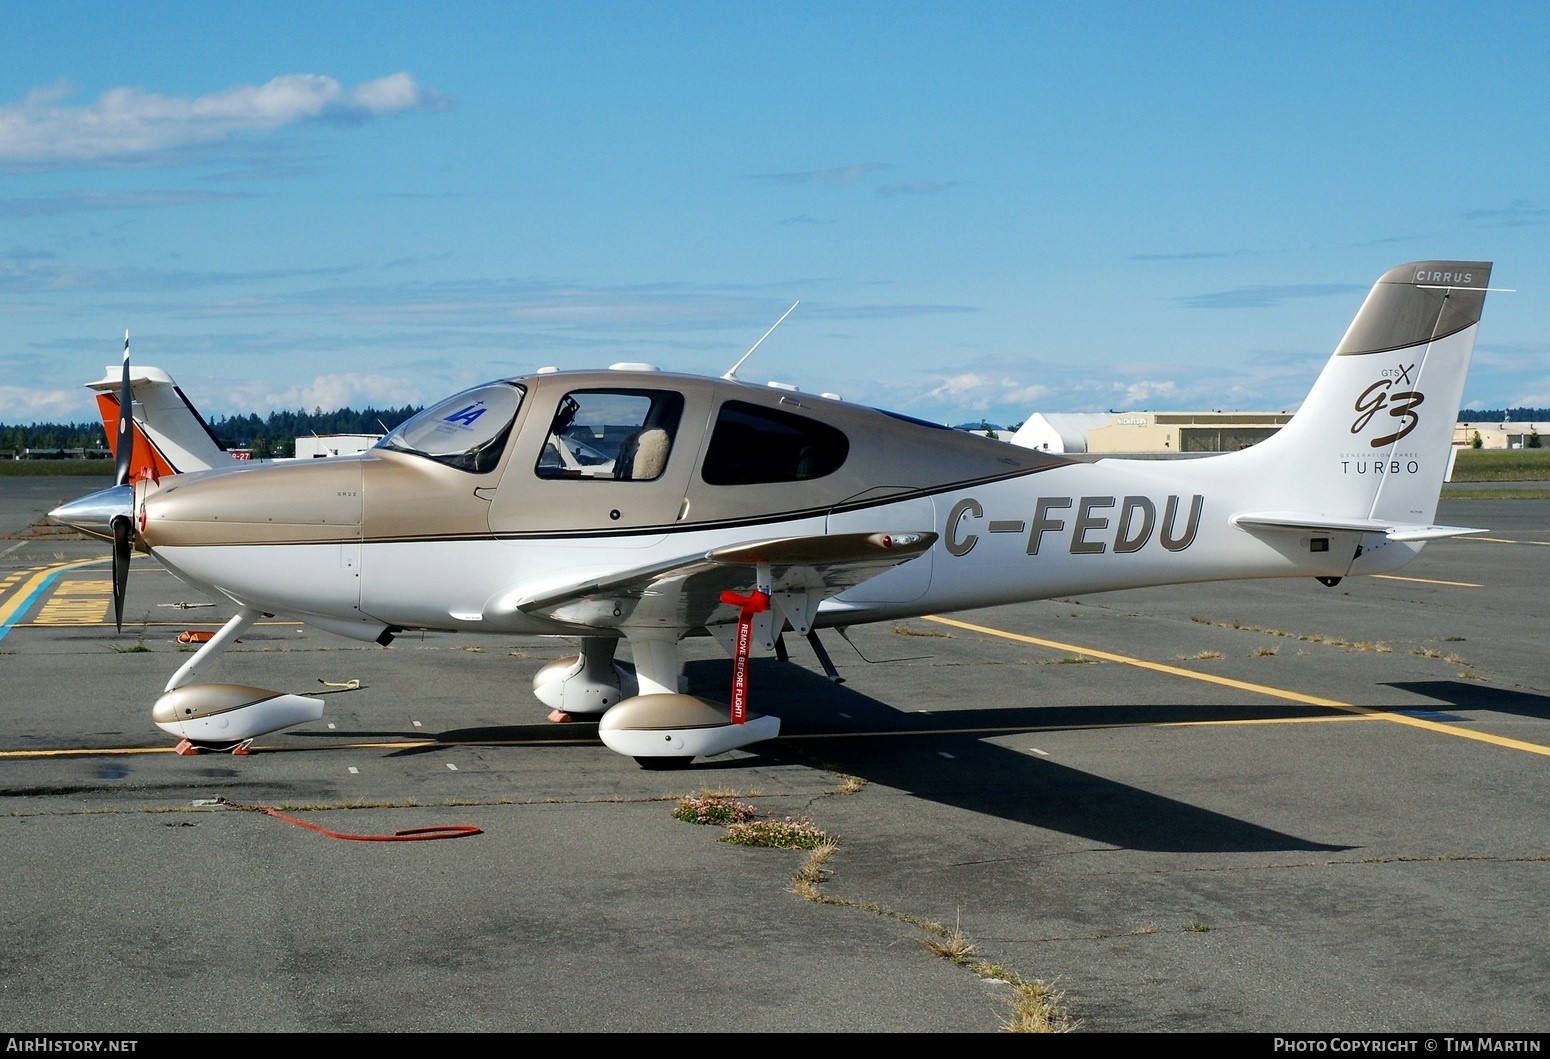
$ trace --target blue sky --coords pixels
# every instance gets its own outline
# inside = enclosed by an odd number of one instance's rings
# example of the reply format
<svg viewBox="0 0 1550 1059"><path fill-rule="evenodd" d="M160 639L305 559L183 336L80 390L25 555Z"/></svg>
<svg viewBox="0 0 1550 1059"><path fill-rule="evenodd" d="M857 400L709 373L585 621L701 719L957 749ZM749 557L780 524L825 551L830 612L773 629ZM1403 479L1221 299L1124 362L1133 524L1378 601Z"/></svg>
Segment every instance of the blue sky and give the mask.
<svg viewBox="0 0 1550 1059"><path fill-rule="evenodd" d="M1496 261L1487 310L1465 400L1475 406L1550 404L1550 7L1542 4L1102 3L74 3L0 5L0 422L91 418L89 391L130 330L136 360L166 368L206 414L431 402L463 386L552 364L567 369L643 360L674 370L721 374L796 300L800 307L739 372L941 421L1017 422L1033 411L1295 408L1376 276L1405 261L1440 258Z"/></svg>

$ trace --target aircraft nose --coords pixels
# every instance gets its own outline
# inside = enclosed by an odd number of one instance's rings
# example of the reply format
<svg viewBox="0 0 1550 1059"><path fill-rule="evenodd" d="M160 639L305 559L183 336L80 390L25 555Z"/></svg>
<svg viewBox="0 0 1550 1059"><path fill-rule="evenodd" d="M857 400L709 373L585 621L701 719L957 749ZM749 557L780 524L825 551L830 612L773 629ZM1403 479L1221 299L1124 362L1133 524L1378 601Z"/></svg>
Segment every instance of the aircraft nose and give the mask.
<svg viewBox="0 0 1550 1059"><path fill-rule="evenodd" d="M48 512L50 518L88 535L113 541L112 520L117 517L132 517L134 509L134 486L128 484L111 487L70 501Z"/></svg>

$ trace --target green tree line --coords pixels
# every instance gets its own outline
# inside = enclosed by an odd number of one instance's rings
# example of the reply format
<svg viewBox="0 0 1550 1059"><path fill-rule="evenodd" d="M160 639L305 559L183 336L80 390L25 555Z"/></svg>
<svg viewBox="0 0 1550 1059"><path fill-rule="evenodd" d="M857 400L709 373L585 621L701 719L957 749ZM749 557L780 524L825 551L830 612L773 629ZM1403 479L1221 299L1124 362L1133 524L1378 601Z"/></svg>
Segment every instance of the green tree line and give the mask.
<svg viewBox="0 0 1550 1059"><path fill-rule="evenodd" d="M293 455L295 437L313 434L382 434L419 412L420 408L408 405L394 409L367 408L360 410L346 408L326 413L320 407L309 413L302 411L274 411L264 417L254 414L214 417L209 425L222 446L228 449L250 449L256 458ZM27 425L0 423L0 451L53 450L99 450L108 447L101 421L63 423L35 422Z"/></svg>
<svg viewBox="0 0 1550 1059"><path fill-rule="evenodd" d="M1516 422L1541 422L1550 421L1550 409L1518 407L1509 409L1462 409L1458 418L1458 422L1478 422L1483 423L1509 421Z"/></svg>

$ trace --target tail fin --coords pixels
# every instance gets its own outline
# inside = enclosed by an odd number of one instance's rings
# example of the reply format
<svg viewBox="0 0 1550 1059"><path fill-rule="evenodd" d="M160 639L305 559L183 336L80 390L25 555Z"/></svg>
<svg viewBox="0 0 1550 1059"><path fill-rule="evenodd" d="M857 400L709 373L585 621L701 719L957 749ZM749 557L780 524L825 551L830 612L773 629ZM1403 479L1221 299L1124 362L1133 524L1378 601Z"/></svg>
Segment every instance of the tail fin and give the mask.
<svg viewBox="0 0 1550 1059"><path fill-rule="evenodd" d="M223 449L208 425L165 371L154 367L132 366L130 370L131 388L134 407L131 413L135 438L131 478L147 473L154 477L231 465L237 458ZM86 384L97 392L97 402L110 444L115 450L121 411L118 389L121 384L121 367L110 366L103 380Z"/></svg>
<svg viewBox="0 0 1550 1059"><path fill-rule="evenodd" d="M1422 540L1469 531L1432 525L1442 485L1450 464L1456 422L1492 266L1490 262L1424 261L1393 268L1378 280L1301 408L1276 436L1236 455L1275 483L1277 511L1240 512L1233 520L1246 528L1319 528L1383 533L1391 540Z"/></svg>

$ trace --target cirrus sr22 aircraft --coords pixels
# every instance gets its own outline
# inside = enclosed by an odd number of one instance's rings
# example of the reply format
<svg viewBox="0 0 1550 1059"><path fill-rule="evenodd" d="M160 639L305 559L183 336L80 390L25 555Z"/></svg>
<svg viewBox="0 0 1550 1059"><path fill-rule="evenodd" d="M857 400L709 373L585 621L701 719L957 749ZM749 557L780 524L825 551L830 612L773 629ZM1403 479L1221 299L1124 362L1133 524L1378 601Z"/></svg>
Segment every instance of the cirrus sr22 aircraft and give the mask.
<svg viewBox="0 0 1550 1059"><path fill-rule="evenodd" d="M548 664L532 682L552 716L597 716L603 743L649 767L671 767L777 736L779 719L746 712L747 652L772 650L784 629L813 638L813 630L1108 590L1227 579L1305 576L1324 581L1392 571L1415 559L1425 541L1475 531L1432 524L1492 265L1483 262L1427 261L1396 267L1379 278L1294 419L1272 438L1245 450L1192 460L1070 459L787 388L664 373L640 364L586 372L545 371L481 385L426 408L361 456L219 467L163 477L131 475L135 432L120 418L116 486L57 508L55 519L114 541L115 602L121 616L130 550L145 551L186 583L236 604L237 614L173 675L151 716L192 748L235 748L262 734L322 717L321 699L194 679L260 616L286 615L341 635L384 644L406 629L579 637L581 653ZM679 641L716 634L735 657L731 707L681 693ZM132 406L127 340L119 403ZM629 644L634 671L614 662L621 640Z"/></svg>

